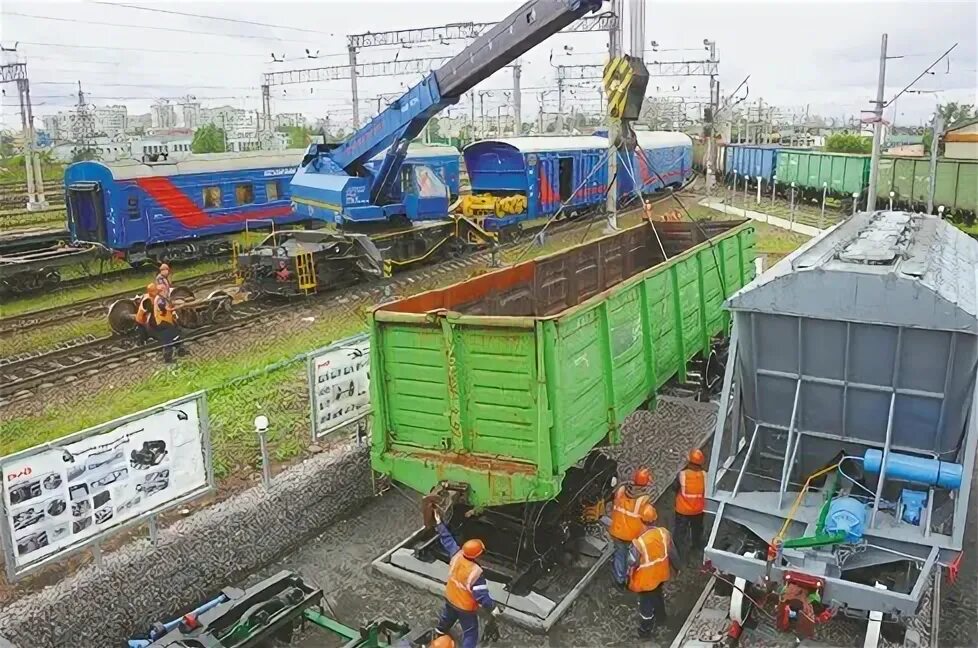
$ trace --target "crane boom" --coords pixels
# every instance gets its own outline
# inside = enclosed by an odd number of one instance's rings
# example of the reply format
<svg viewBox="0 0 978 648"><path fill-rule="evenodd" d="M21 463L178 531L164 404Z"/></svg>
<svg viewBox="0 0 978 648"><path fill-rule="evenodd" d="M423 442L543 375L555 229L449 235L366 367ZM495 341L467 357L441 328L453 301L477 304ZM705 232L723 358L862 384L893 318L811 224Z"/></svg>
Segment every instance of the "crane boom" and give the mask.
<svg viewBox="0 0 978 648"><path fill-rule="evenodd" d="M588 13L599 10L603 0L530 0L479 37L444 65L427 76L339 145L312 145L292 183L293 199L299 210L304 209L309 216L339 224L344 221L381 221L400 213L414 219L426 215L397 202L391 195L406 155L409 142L420 134L431 118L445 108L457 102L463 94L535 46ZM367 169L365 163L386 149L387 153L375 173Z"/></svg>

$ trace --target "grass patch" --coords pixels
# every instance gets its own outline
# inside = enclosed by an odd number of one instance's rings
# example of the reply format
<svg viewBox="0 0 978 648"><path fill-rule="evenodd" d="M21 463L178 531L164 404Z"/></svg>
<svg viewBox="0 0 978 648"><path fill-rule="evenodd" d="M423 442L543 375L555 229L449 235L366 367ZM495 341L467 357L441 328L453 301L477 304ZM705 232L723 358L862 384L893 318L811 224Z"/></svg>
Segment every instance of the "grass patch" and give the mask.
<svg viewBox="0 0 978 648"><path fill-rule="evenodd" d="M102 336L110 332L107 322L104 318L85 318L67 321L56 325L42 327L34 330L30 329L7 336L0 341L0 357L10 357L24 352L51 348L60 342L88 335Z"/></svg>
<svg viewBox="0 0 978 648"><path fill-rule="evenodd" d="M174 368L161 368L150 377L135 384L116 389L111 386L86 401L83 409L76 404L52 407L41 416L3 421L0 425L0 455L6 455L50 440L201 389L213 390L208 399L208 407L212 417L211 434L215 444L215 463L219 476L224 476L244 465L256 465L258 442L253 429L253 417L261 411L274 423L269 438L277 458L284 459L297 455L304 447L303 441L308 439L308 408L305 391L305 367L301 362L263 374L264 368L364 329L363 319L350 310L316 321L304 329L268 339L244 352L226 358L210 359L205 357L184 359ZM239 378L250 373L262 374L252 379ZM108 383L112 378L100 377L100 381ZM149 362L160 363L155 356Z"/></svg>
<svg viewBox="0 0 978 648"><path fill-rule="evenodd" d="M0 217L0 232L4 233L11 232L23 228L32 228L44 226L48 226L52 227L66 224L66 213L63 209L59 211L41 212L20 212L5 214Z"/></svg>
<svg viewBox="0 0 978 648"><path fill-rule="evenodd" d="M148 268L144 271L119 277L93 278L91 283L55 291L45 294L16 298L0 306L0 317L9 317L54 307L62 306L85 300L111 295L115 293L131 290L134 294L144 288L146 284L155 278L156 268ZM230 265L227 259L194 262L176 268L174 276L177 284L198 276L224 269L229 269Z"/></svg>

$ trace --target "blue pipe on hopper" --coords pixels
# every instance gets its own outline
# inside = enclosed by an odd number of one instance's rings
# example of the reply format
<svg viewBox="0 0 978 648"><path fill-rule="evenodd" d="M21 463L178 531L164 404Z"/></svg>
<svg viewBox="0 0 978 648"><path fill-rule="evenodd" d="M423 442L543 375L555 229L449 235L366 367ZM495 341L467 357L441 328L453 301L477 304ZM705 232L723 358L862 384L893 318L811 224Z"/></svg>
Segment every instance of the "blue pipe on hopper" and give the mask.
<svg viewBox="0 0 978 648"><path fill-rule="evenodd" d="M960 464L913 456L901 453L890 452L887 461L885 477L930 486L936 486L950 490L956 490L960 488L962 482L963 468ZM863 463L864 471L871 473L879 473L883 455L882 451L877 449L867 449L864 454Z"/></svg>

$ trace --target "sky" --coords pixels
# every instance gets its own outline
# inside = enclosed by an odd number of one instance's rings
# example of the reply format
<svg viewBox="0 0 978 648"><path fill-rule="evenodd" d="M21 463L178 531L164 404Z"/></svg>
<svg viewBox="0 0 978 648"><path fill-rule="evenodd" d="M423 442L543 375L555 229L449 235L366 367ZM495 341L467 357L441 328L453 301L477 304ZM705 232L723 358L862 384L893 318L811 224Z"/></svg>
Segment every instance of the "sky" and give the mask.
<svg viewBox="0 0 978 648"><path fill-rule="evenodd" d="M86 1L57 2L1 0L0 5L0 43L27 60L35 116L54 113L76 103L79 80L90 102L100 105L127 103L131 114L147 112L155 97L181 98L191 94L205 105L261 109L260 85L263 72L347 64L346 35L468 21L493 23L521 4L510 0L384 0L332 0L306 3L270 1L196 2ZM703 39L716 40L722 94L727 95L749 74L748 101L762 100L794 112L842 118L869 109L876 92L881 33L888 32L890 57L887 65L886 98L891 98L955 42L959 43L948 59L912 87L923 92L905 94L887 110L886 118L908 126L927 121L936 104L951 101L976 103L978 3L924 0L903 2L766 2L646 0L645 43L658 42L658 51L646 50L646 60L698 60L706 57ZM542 92L556 88L556 65L602 64L607 55L607 33L557 34L522 58L523 121L536 116ZM272 112L298 112L340 123L352 118L350 80L272 87ZM407 48L377 47L361 50L358 63L453 55L465 45L461 40ZM399 93L422 78L414 75L359 80L361 121L377 112L379 94ZM477 100L476 116L508 111L511 72L503 70L476 88L492 92ZM651 78L648 96L708 97L707 78ZM565 112L571 105L598 108L597 89L570 85L565 96ZM2 103L2 127L19 127L14 87L8 84ZM470 113L465 99L447 112L451 117ZM542 96L547 111L557 110L556 92Z"/></svg>

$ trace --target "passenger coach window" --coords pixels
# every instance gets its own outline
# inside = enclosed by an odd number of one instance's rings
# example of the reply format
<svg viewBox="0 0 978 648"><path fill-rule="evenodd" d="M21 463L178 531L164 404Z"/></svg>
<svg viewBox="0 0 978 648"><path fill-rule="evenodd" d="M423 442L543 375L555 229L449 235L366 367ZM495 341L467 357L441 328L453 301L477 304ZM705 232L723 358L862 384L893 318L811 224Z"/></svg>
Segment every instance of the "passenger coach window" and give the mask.
<svg viewBox="0 0 978 648"><path fill-rule="evenodd" d="M236 185L235 192L237 205L246 205L254 202L254 194L253 185L249 183L250 184L242 184Z"/></svg>
<svg viewBox="0 0 978 648"><path fill-rule="evenodd" d="M127 200L127 214L130 219L138 219L140 216L138 206L138 196L130 196Z"/></svg>
<svg viewBox="0 0 978 648"><path fill-rule="evenodd" d="M222 201L221 190L219 186L210 186L204 188L203 193L204 208L220 208Z"/></svg>
<svg viewBox="0 0 978 648"><path fill-rule="evenodd" d="M275 181L265 182L266 196L266 201L271 202L279 199L278 183Z"/></svg>

